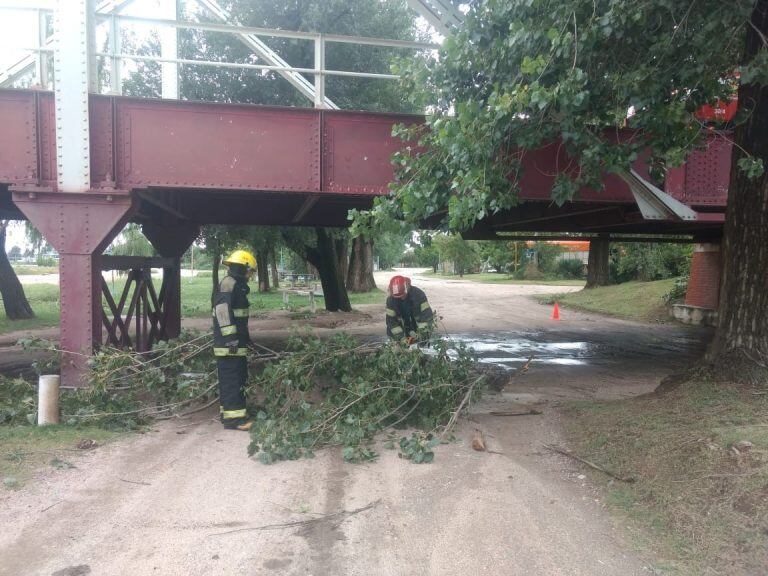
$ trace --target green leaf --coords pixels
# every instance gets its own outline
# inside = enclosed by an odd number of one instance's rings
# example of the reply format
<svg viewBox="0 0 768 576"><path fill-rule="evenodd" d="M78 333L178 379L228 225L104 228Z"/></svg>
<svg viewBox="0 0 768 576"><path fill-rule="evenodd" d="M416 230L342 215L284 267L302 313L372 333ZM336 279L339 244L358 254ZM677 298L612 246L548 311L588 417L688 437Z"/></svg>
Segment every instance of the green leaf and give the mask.
<svg viewBox="0 0 768 576"><path fill-rule="evenodd" d="M748 179L754 180L759 178L765 173L765 167L761 158L747 157L743 157L737 163L738 167L745 173Z"/></svg>

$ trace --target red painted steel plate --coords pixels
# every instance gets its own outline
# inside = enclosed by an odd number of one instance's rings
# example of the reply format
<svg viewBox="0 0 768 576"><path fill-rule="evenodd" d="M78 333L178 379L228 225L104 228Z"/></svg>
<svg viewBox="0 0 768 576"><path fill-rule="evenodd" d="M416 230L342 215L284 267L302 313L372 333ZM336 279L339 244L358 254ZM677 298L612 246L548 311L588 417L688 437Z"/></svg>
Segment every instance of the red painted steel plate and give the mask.
<svg viewBox="0 0 768 576"><path fill-rule="evenodd" d="M727 197L730 179L732 147L732 142L723 138L716 138L711 140L706 150L696 151L690 154L684 167L685 171L685 182L683 194L678 199L690 205L725 206L727 202Z"/></svg>
<svg viewBox="0 0 768 576"><path fill-rule="evenodd" d="M412 116L364 113L336 112L324 112L323 117L323 136L324 140L323 163L323 190L329 192L373 195L388 194L388 184L393 180L394 172L391 162L392 154L403 146L403 141L391 135L393 125L400 123L411 124L417 122L423 122L423 118Z"/></svg>
<svg viewBox="0 0 768 576"><path fill-rule="evenodd" d="M40 92L38 98L38 119L40 178L40 185L53 187L57 186L57 164L55 102L54 94L50 92Z"/></svg>
<svg viewBox="0 0 768 576"><path fill-rule="evenodd" d="M156 186L173 187L315 192L320 190L320 139L319 112L314 110L280 109L249 106L116 99L117 113L117 141L118 187L127 189Z"/></svg>
<svg viewBox="0 0 768 576"><path fill-rule="evenodd" d="M532 200L551 201L551 192L557 172L577 173L578 165L575 161L567 156L563 147L560 143L554 143L534 151L525 152L522 161L522 175L520 179L520 198L524 200ZM607 174L604 178L605 188L601 191L585 188L581 189L574 201L617 203L635 203L634 198L627 185L615 175Z"/></svg>
<svg viewBox="0 0 768 576"><path fill-rule="evenodd" d="M22 183L37 184L38 173L37 160L37 122L35 93L22 91L0 91L0 164L0 183Z"/></svg>
<svg viewBox="0 0 768 576"><path fill-rule="evenodd" d="M90 147L91 169L91 187L98 188L106 184L114 186L115 175L114 160L113 125L112 113L113 99L109 97L99 96L91 96L89 101Z"/></svg>

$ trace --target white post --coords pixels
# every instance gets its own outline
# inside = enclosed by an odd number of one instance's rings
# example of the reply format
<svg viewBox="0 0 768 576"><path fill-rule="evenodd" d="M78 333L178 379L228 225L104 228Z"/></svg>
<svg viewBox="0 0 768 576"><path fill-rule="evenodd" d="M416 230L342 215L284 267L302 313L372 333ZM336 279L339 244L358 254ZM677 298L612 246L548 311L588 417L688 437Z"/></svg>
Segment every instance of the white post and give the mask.
<svg viewBox="0 0 768 576"><path fill-rule="evenodd" d="M41 426L60 423L59 409L60 375L41 375L39 379L38 398L38 425Z"/></svg>
<svg viewBox="0 0 768 576"><path fill-rule="evenodd" d="M310 310L312 314L316 314L316 307L315 292L312 288L309 292L309 296Z"/></svg>
<svg viewBox="0 0 768 576"><path fill-rule="evenodd" d="M110 19L110 30L109 34L110 42L110 52L112 53L110 74L111 78L111 92L116 95L122 95L122 61L119 55L122 50L121 34L119 22L117 14L113 13Z"/></svg>
<svg viewBox="0 0 768 576"><path fill-rule="evenodd" d="M315 85L314 104L315 108L325 108L325 43L323 36L321 34L314 42L314 53L315 59L314 66L315 72L314 79Z"/></svg>
<svg viewBox="0 0 768 576"><path fill-rule="evenodd" d="M54 51L57 159L59 191L72 192L84 192L90 189L89 101L90 47L89 21L91 17L88 0L57 0L54 21L55 36Z"/></svg>
<svg viewBox="0 0 768 576"><path fill-rule="evenodd" d="M41 51L37 53L37 61L36 74L38 86L46 90L48 86L48 53ZM39 8L37 11L38 48L45 48L47 41L47 12Z"/></svg>
<svg viewBox="0 0 768 576"><path fill-rule="evenodd" d="M161 65L162 87L162 98L167 99L179 99L178 71L178 64L164 61ZM174 27L162 27L159 32L162 58L178 59L178 42L177 29ZM177 0L160 0L161 17L165 19L178 20L178 5Z"/></svg>

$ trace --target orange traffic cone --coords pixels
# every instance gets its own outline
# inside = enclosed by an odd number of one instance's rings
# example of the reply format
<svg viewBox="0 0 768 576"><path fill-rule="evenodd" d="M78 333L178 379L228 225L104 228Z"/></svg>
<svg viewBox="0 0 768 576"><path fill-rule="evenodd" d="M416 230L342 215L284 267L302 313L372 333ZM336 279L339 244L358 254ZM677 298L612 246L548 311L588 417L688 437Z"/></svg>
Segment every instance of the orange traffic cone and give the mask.
<svg viewBox="0 0 768 576"><path fill-rule="evenodd" d="M551 318L554 320L560 320L559 307L558 303L556 302L555 301L552 316Z"/></svg>

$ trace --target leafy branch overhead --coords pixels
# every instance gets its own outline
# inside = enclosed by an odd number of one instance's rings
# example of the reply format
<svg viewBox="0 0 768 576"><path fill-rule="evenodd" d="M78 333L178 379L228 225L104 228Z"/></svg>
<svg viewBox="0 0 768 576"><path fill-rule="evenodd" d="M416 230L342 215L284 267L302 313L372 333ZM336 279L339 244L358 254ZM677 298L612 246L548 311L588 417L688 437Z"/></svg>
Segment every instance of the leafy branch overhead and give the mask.
<svg viewBox="0 0 768 576"><path fill-rule="evenodd" d="M536 1L482 0L471 4L464 27L446 39L438 55L430 60L401 63L405 92L411 92L428 112L427 128L401 127L395 132L412 144L394 157L398 178L390 197L378 201L374 214L417 222L436 217L454 229L465 229L486 216L513 206L518 198L522 154L558 140L573 161L568 170L557 175L551 193L558 205L572 199L583 186L600 189L603 172L625 172L640 153L650 152L651 170L662 179L665 168L681 164L688 152L701 144L708 131L694 113L703 105L726 100L734 95L739 70L742 82L765 82L766 46L750 59L741 58L744 32L756 3L751 0L656 0L649 2L610 0L548 0ZM762 161L748 157L739 164L755 178L762 173ZM754 103L744 102L737 123L746 117Z"/></svg>

